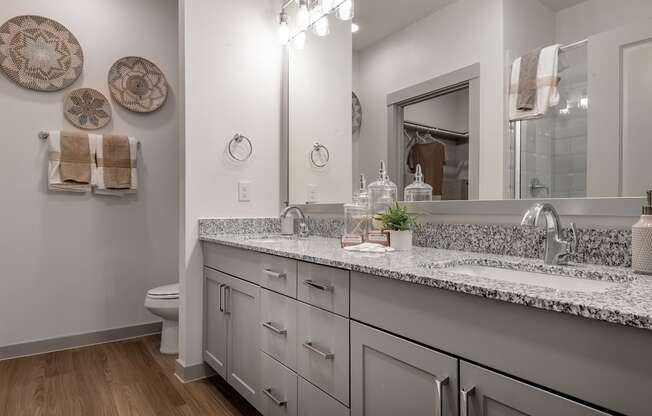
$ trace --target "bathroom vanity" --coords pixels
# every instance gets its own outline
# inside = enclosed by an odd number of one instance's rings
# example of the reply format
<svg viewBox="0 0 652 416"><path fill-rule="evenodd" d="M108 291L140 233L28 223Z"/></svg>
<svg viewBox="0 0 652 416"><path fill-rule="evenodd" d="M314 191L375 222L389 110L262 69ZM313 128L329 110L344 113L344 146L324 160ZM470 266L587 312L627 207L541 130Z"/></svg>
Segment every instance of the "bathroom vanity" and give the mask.
<svg viewBox="0 0 652 416"><path fill-rule="evenodd" d="M268 236L202 235L205 264L205 318L204 357L206 362L264 415L466 415L652 415L652 359L652 279L631 274L627 269L585 265L550 268L538 260L421 248L409 252L377 255L347 253L339 247L339 240L319 237L296 239ZM525 284L511 278L500 279L500 271L554 273L549 283ZM468 266L477 273L460 274L454 269ZM488 270L499 270L493 278ZM564 279L575 285L567 288Z"/></svg>

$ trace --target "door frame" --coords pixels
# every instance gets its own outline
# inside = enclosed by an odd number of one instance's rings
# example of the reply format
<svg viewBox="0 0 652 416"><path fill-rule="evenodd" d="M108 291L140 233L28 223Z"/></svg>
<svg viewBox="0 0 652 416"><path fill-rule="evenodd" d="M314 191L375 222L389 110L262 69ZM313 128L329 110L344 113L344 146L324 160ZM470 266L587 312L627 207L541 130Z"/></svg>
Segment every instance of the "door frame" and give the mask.
<svg viewBox="0 0 652 416"><path fill-rule="evenodd" d="M390 172L403 172L403 166L405 159L405 149L403 145L403 132L404 110L406 106L414 104L466 88L469 90L469 185L468 196L469 200L478 199L479 195L480 101L480 62L391 93L387 95L388 127L388 167ZM406 185L402 174L397 174L398 199L403 200L403 190Z"/></svg>

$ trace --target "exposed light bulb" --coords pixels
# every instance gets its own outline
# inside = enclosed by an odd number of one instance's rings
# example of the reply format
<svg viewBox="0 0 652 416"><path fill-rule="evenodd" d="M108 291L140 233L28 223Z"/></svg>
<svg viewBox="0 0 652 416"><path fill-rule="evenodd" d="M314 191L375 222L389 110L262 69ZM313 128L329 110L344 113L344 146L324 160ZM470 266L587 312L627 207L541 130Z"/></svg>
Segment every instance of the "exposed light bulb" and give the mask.
<svg viewBox="0 0 652 416"><path fill-rule="evenodd" d="M297 24L300 31L305 31L309 27L310 23L310 15L307 4L307 0L300 0L299 5L299 9L297 13Z"/></svg>
<svg viewBox="0 0 652 416"><path fill-rule="evenodd" d="M334 2L333 0L321 0L321 5L322 13L327 14L331 12L333 8Z"/></svg>
<svg viewBox="0 0 652 416"><path fill-rule="evenodd" d="M286 45L289 41L290 37L290 30L288 22L288 17L285 11L281 12L279 20L280 20L279 30L278 32L279 40L282 45Z"/></svg>
<svg viewBox="0 0 652 416"><path fill-rule="evenodd" d="M351 28L352 33L357 33L360 29L359 25L356 23L352 23Z"/></svg>
<svg viewBox="0 0 652 416"><path fill-rule="evenodd" d="M351 20L354 16L354 0L345 0L345 1L341 3L337 11L337 15L340 20Z"/></svg>
<svg viewBox="0 0 652 416"><path fill-rule="evenodd" d="M306 33L304 32L299 32L294 38L294 47L298 50L303 50L305 46L306 38Z"/></svg>
<svg viewBox="0 0 652 416"><path fill-rule="evenodd" d="M322 15L315 23L313 27L314 33L318 36L322 37L327 36L330 32L328 16L326 15Z"/></svg>

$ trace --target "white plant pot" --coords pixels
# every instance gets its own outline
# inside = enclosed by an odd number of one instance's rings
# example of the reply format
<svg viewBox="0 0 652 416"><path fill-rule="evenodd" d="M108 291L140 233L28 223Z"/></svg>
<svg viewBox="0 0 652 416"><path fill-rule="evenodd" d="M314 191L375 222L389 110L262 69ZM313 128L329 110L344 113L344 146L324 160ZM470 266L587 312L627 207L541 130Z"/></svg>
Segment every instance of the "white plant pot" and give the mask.
<svg viewBox="0 0 652 416"><path fill-rule="evenodd" d="M407 251L412 249L413 243L413 233L411 230L405 231L394 231L390 230L390 247L391 247L398 251Z"/></svg>

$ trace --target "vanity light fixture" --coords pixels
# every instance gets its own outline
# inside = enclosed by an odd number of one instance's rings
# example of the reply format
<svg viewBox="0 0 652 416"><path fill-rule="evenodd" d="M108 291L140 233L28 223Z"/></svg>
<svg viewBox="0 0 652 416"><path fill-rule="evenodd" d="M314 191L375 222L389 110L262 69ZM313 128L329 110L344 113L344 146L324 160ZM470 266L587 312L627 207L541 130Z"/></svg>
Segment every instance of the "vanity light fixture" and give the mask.
<svg viewBox="0 0 652 416"><path fill-rule="evenodd" d="M282 45L286 45L290 39L290 30L288 22L288 16L284 9L282 10L279 16L279 30L278 34L279 36L279 40Z"/></svg>
<svg viewBox="0 0 652 416"><path fill-rule="evenodd" d="M340 20L349 20L353 19L354 15L354 0L344 0L339 6L337 11L337 15Z"/></svg>
<svg viewBox="0 0 652 416"><path fill-rule="evenodd" d="M342 20L351 20L354 15L354 0L287 0L281 8L279 16L279 32L278 34L281 44L286 45L292 41L296 49L304 49L307 36L306 33L311 27L315 35L322 37L327 36L330 32L329 15L332 13L337 13L337 17ZM297 22L295 31L290 31L289 19L285 9L294 4L298 4L298 9L296 17ZM360 27L356 24L352 24L352 32L357 32ZM309 5L313 6L310 11Z"/></svg>
<svg viewBox="0 0 652 416"><path fill-rule="evenodd" d="M306 31L310 24L310 14L308 8L308 4L307 0L299 0L299 8L297 14L297 23L299 31Z"/></svg>

